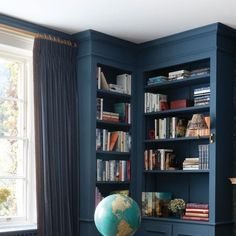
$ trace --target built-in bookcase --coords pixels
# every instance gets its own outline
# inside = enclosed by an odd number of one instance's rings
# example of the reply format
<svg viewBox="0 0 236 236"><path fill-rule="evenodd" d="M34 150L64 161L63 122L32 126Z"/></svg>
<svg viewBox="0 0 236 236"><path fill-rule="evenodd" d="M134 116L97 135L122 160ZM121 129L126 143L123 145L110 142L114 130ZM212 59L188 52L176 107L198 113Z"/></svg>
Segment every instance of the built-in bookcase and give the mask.
<svg viewBox="0 0 236 236"><path fill-rule="evenodd" d="M199 162L188 167L183 167L185 158L198 158L200 154L200 147L203 145L208 147L210 142L210 130L203 135L191 134L193 135L187 135L185 130L183 134L178 134L172 129L177 129L178 121L184 120L183 128L187 128L188 123L194 114L201 114L208 117L210 116L211 101L208 98L208 101L199 105L194 103L194 94L202 89L210 87L210 63L209 59L206 59L145 72L144 75L144 82L145 94L149 93L166 95L165 103L168 105L160 107L162 104L154 104L160 98L156 97L148 97L144 96L144 123L145 129L143 143L144 141L144 163L143 180L144 178L143 192L167 192L171 194L172 198L182 198L188 203L200 203L209 204L209 171L210 162L203 169ZM179 108L171 108L171 102L180 100L189 100L188 106L184 106ZM167 162L168 155L161 156L160 150L171 150L172 159L171 164L161 163L156 162ZM187 70L189 74L185 76L179 75L180 78L169 79L168 74L175 71L180 73ZM210 152L210 147L204 153L206 159L202 161L209 162L214 157ZM156 111L148 110L147 106L158 106ZM165 120L164 129L159 120ZM160 76L167 77L161 81L158 80ZM154 78L152 84L149 83L150 78ZM204 102L205 94L202 94L202 99ZM208 68L203 73L202 70L203 68ZM161 131L165 133L161 138ZM152 215L155 216L155 211ZM154 99L154 101L147 100ZM150 161L152 163L150 168Z"/></svg>
<svg viewBox="0 0 236 236"><path fill-rule="evenodd" d="M131 129L132 125L131 120L131 83L132 79L130 71L119 69L98 63L97 68L97 109L96 132L96 181L95 202L95 206L105 197L112 193L121 192L126 194L130 194L131 172L131 144L132 140Z"/></svg>
<svg viewBox="0 0 236 236"><path fill-rule="evenodd" d="M224 25L218 23L144 43L136 44L125 41L91 30L79 33L75 37L78 41L78 70L79 118L80 155L79 182L79 210L80 214L79 225L81 235L100 235L96 229L93 218L96 205L96 191L98 190L104 197L117 190L129 190L131 197L135 199L142 209L142 192L171 193L171 198L182 198L188 203L198 203L207 205L209 209L208 221L178 219L168 215L151 215L142 217L142 223L135 235L148 236L156 235L175 236L212 236L231 235L232 221L232 189L228 178L232 176L233 140L233 107L232 103L233 93L233 55L235 31ZM130 134L132 145L131 149L97 149L97 134L96 129L106 130L111 133L117 131ZM97 178L97 160L108 161L110 166L114 166L114 161L130 161L131 171L130 179L117 180L113 178L106 180ZM173 133L173 123L179 120L183 123L192 119L194 114L201 114L209 125L211 129L195 136L191 129L187 135L181 135L181 124ZM132 93L123 93L115 91L116 77L122 74L132 74ZM124 119L117 122L117 116L114 107L115 103L129 103L131 116L130 122ZM161 161L157 164L145 164L144 157L145 150L152 150L153 154L164 153L168 156L167 162ZM166 80L157 76L169 77L169 73L182 70L192 71L209 67L209 73L197 73L170 80ZM155 94L162 94L166 96L161 98L162 105L155 104L153 110L146 110L145 97L159 97L155 95L145 95L146 93ZM97 68L101 67L107 82L102 87L98 88ZM99 119L98 108L98 98L103 104L103 110L111 113L105 113L106 117L113 116L110 120ZM198 169L189 167L197 164L193 161L186 158L198 158L201 154L202 162ZM113 90L107 89L109 84L113 84ZM168 124L168 129L158 128L159 123L163 128ZM207 166L204 161L208 152L208 159Z"/></svg>

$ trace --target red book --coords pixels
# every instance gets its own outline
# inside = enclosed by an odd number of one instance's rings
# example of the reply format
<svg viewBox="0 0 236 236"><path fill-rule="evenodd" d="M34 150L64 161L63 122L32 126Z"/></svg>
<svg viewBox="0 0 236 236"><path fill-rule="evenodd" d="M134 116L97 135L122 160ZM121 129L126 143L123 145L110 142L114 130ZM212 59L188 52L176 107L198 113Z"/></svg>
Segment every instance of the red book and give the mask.
<svg viewBox="0 0 236 236"><path fill-rule="evenodd" d="M209 214L208 213L204 213L190 212L185 212L185 216L197 217L201 217L208 218L209 216Z"/></svg>
<svg viewBox="0 0 236 236"><path fill-rule="evenodd" d="M208 217L204 218L205 217L198 217L188 216L184 216L181 218L185 220L189 220L204 221L209 221L209 218Z"/></svg>
<svg viewBox="0 0 236 236"><path fill-rule="evenodd" d="M203 209L208 209L209 207L209 205L208 204L194 203L187 203L186 206L186 208Z"/></svg>
<svg viewBox="0 0 236 236"><path fill-rule="evenodd" d="M184 210L187 212L202 213L209 213L209 209L207 209L201 208L203 209L199 208L188 208L188 207Z"/></svg>
<svg viewBox="0 0 236 236"><path fill-rule="evenodd" d="M111 134L110 141L109 150L112 151L114 150L116 142L117 142L119 134L117 133L119 132L112 132Z"/></svg>
<svg viewBox="0 0 236 236"><path fill-rule="evenodd" d="M191 106L191 101L186 99L182 99L180 100L171 101L170 104L170 109L176 109L183 108Z"/></svg>
<svg viewBox="0 0 236 236"><path fill-rule="evenodd" d="M127 162L127 180L130 181L131 179L131 163L129 159Z"/></svg>

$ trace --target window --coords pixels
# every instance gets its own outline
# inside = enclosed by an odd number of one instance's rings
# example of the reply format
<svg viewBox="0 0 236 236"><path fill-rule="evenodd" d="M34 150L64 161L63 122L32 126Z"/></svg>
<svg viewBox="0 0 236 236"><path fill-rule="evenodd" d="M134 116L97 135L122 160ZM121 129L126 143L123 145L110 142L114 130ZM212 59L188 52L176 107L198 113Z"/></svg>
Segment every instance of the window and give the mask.
<svg viewBox="0 0 236 236"><path fill-rule="evenodd" d="M33 100L32 61L32 51L33 39L18 36L8 32L0 31L0 230L6 230L12 227L31 225L36 223L35 185L34 134Z"/></svg>

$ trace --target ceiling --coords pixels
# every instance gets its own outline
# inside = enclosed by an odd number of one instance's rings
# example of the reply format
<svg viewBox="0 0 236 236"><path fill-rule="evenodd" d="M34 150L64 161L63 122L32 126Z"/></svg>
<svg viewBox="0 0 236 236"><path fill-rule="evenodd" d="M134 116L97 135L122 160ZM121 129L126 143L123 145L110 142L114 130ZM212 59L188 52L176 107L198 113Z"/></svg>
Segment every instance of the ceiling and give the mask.
<svg viewBox="0 0 236 236"><path fill-rule="evenodd" d="M201 26L217 22L221 22L230 26L236 28L236 0L141 0L46 0L40 0L36 1L28 0L6 0L1 2L0 13L25 20L71 34L90 29L96 30L108 34L137 43L143 42L173 34Z"/></svg>

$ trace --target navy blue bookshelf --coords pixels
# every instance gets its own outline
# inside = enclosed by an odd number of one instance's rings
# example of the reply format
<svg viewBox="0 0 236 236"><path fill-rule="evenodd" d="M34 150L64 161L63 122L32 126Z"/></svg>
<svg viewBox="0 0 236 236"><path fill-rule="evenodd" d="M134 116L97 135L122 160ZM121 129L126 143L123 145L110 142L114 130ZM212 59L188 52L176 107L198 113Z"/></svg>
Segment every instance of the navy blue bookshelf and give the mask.
<svg viewBox="0 0 236 236"><path fill-rule="evenodd" d="M195 29L163 38L139 44L132 43L91 30L74 35L74 38L78 40L78 84L80 112L79 116L80 130L80 168L79 172L80 192L80 216L79 223L81 236L93 235L98 236L93 220L95 205L94 197L96 187L100 188L103 193L108 194L111 190L122 189L126 186L132 196L142 208L142 192L148 191L153 192L173 192L173 197L182 198L187 201L198 202L209 204L209 222L185 220L168 217L142 217L142 224L136 235L145 236L159 235L172 236L180 236L184 235L193 236L211 236L232 235L232 188L228 179L232 174L233 141L233 108L232 104L233 92L233 56L235 32L227 26L217 23L208 26ZM213 138L210 143L209 136L201 137L184 137L149 140L147 133L155 118L176 117L189 119L197 112L211 117L210 133ZM210 165L208 170L162 170L144 171L144 151L148 148L156 149L161 148L169 148L176 151L176 156L180 162L189 155L196 155L198 145L209 144L209 155ZM195 106L149 113L144 113L144 93L149 92L166 94L171 101L181 99L194 100L194 89L210 85L211 92L209 105L201 106ZM130 153L121 153L101 151L96 151L96 141L95 132L96 128L129 131L132 136L132 147ZM131 160L131 182L96 182L96 162L97 158L105 160ZM102 98L109 102L109 106L117 102L127 102L132 104L132 120L131 124L102 121L96 119L96 97ZM132 94L128 95L106 90L97 89L96 75L98 66L102 67L113 84L116 73L132 73ZM160 75L168 75L168 72L180 70L192 70L202 68L207 66L211 69L209 74L164 82L159 84L147 85L148 78Z"/></svg>

